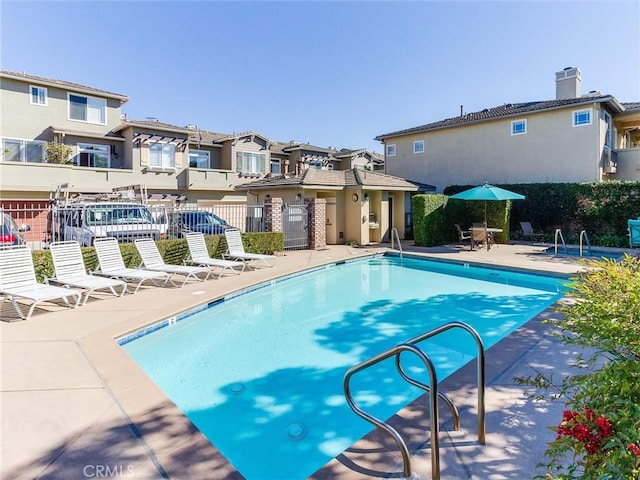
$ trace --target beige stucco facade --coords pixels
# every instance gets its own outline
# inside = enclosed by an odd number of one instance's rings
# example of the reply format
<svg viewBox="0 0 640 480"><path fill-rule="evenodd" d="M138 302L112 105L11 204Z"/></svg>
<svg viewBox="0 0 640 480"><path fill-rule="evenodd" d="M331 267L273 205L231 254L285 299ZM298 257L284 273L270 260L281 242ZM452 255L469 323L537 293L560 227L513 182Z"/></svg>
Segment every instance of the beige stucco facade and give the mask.
<svg viewBox="0 0 640 480"><path fill-rule="evenodd" d="M433 185L440 191L449 185L468 185L488 183L528 183L601 181L604 175L600 159L604 146L604 133L607 127L602 120L599 105L595 104L587 107L562 109L514 118L508 118L408 135L387 140L386 144L396 144L396 156L386 158L386 173ZM590 125L572 127L573 111L590 109L595 122ZM527 120L527 134L511 135L511 123L515 120ZM424 141L424 153L413 153L415 141Z"/></svg>

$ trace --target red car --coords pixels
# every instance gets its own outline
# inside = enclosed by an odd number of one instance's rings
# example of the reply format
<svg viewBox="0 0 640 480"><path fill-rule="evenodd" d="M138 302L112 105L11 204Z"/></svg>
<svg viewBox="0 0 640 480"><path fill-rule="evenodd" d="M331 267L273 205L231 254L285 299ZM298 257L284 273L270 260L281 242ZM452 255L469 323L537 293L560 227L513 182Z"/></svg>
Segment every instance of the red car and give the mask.
<svg viewBox="0 0 640 480"><path fill-rule="evenodd" d="M21 232L29 231L31 228L27 225L23 225L22 227L18 227L14 220L6 213L0 213L0 246L16 245L20 245L25 243L23 238Z"/></svg>

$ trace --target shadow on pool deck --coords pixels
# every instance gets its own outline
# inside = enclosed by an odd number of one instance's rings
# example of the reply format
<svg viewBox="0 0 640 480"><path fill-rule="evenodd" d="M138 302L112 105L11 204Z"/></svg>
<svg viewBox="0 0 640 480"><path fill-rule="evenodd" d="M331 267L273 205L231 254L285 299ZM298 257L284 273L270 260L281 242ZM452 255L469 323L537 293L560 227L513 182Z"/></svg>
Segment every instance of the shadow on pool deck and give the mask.
<svg viewBox="0 0 640 480"><path fill-rule="evenodd" d="M355 249L337 245L321 251L286 252L273 269L261 269L240 275L168 289L151 287L123 298L96 299L73 311L62 307L41 307L29 321L19 321L6 301L2 306L0 323L2 372L1 377L2 445L0 475L3 479L52 478L94 478L108 475L136 479L174 478L187 479L213 479L242 478L112 340L122 334L249 285L314 266L384 251L386 245ZM475 377L473 365L469 365L442 383L461 410L462 431L451 432L451 422L444 417L440 435L442 479L530 479L535 473L535 464L543 460L542 451L555 434L545 427L557 423L563 405L534 402L524 396L526 389L513 383L513 376L542 371L566 373L576 354L548 336L539 319L529 323L491 349L487 355L487 443L480 447L476 437ZM375 430L312 477L350 479L398 477L402 469L400 457L394 443ZM489 251L469 251L456 246L422 249L403 241L403 250L445 259L492 264L566 274L574 273L584 268L574 259L540 258L540 247L502 245ZM429 432L424 399L419 399L396 416L415 450L412 461L414 469L422 478L430 478Z"/></svg>

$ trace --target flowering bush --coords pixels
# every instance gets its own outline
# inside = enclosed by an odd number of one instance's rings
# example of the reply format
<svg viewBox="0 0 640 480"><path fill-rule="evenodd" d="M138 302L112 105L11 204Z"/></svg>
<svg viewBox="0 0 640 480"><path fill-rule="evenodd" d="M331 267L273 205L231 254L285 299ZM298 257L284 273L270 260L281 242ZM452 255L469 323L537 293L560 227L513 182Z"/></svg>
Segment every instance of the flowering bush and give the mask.
<svg viewBox="0 0 640 480"><path fill-rule="evenodd" d="M565 377L559 385L550 378L541 375L515 379L520 383L535 386L551 392L551 398L563 398L567 407L558 426L551 427L558 435L550 444L545 454L549 461L539 466L545 467L545 473L534 478L552 480L640 480L640 259L627 256L619 262L608 260L586 262L589 272L571 280L568 286L572 289L573 302L564 303L557 310L563 314L559 319L549 320L557 328L558 334L564 344L584 346L591 353L588 359L578 358L579 374Z"/></svg>
<svg viewBox="0 0 640 480"><path fill-rule="evenodd" d="M612 425L610 421L606 419L604 415L596 416L595 412L589 408L585 408L582 412L578 411L566 410L563 413L563 419L557 429L558 435L557 439L561 439L564 436L575 439L574 448L575 452L580 452L584 449L588 454L593 455L599 452L602 445L605 439L611 436L612 432Z"/></svg>

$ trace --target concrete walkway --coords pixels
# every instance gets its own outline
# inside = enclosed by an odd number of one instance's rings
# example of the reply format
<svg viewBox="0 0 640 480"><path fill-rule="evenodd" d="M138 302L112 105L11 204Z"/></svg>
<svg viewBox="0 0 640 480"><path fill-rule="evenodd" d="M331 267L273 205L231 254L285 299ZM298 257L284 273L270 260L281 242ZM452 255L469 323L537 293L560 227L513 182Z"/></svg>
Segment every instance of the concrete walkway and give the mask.
<svg viewBox="0 0 640 480"><path fill-rule="evenodd" d="M333 246L321 251L291 251L281 256L274 268L257 270L175 288L150 287L123 298L103 297L73 311L61 305L38 309L29 321L20 321L7 301L0 308L1 371L1 479L71 479L117 477L136 479L176 478L184 480L242 478L114 342L116 337L247 286L304 269L386 250L386 246L362 248ZM529 323L496 347L487 376L487 445L479 446L475 437L475 410L471 383L462 371L446 390L463 405L462 432L441 432L442 479L531 479L546 444L554 435L545 427L557 423L563 406L529 401L511 378L540 371L566 373L577 352L562 347L545 333L546 328L537 321ZM471 251L459 247L417 248L405 241L404 251L441 258L571 274L583 268L575 259L555 259L541 253L541 247L501 245L490 250ZM364 447L351 448L313 477L354 479L384 477L400 470L397 449L386 440L366 437ZM412 419L419 407L412 405L400 414L419 448L413 461L415 471L423 478L430 478L430 456L428 450L428 433Z"/></svg>

